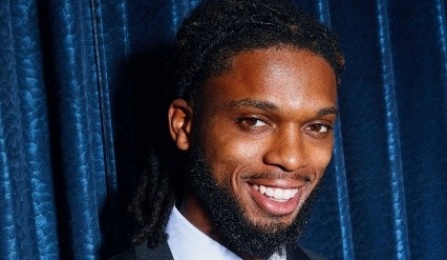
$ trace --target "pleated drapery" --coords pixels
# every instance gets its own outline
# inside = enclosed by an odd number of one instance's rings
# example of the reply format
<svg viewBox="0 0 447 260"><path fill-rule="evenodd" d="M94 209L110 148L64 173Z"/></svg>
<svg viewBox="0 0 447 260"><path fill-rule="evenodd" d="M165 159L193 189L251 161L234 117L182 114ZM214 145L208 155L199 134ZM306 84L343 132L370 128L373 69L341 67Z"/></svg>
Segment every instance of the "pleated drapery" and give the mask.
<svg viewBox="0 0 447 260"><path fill-rule="evenodd" d="M0 259L105 259L129 247L131 223L126 211L137 176L141 172L148 147L161 145L160 137L166 131L160 124L164 107L159 97L164 87L160 64L182 20L200 2L191 0L162 0L108 1L95 0L67 1L7 0L0 3ZM391 0L359 1L295 0L296 4L317 17L339 34L347 62L339 93L340 118L336 126L334 156L321 186L318 202L300 240L302 245L331 259L446 259L447 252L447 31L445 2L438 0L413 1Z"/></svg>

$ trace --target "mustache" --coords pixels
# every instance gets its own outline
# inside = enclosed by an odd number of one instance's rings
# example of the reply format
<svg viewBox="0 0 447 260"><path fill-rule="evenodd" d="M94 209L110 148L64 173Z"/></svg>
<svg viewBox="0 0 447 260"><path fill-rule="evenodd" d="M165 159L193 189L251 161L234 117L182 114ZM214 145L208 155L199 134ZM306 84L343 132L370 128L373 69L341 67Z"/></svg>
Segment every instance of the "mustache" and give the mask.
<svg viewBox="0 0 447 260"><path fill-rule="evenodd" d="M242 179L248 180L261 180L259 179L266 180L296 180L308 182L312 181L316 178L317 174L313 174L308 172L302 172L304 173L296 172L291 173L285 172L263 172L259 173L245 173L242 175Z"/></svg>

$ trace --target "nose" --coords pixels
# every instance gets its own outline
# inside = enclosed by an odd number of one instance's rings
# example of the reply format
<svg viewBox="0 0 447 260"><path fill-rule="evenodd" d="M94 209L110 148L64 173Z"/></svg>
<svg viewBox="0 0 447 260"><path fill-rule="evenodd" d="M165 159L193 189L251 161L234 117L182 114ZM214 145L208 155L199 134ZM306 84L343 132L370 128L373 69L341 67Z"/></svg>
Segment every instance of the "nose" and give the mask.
<svg viewBox="0 0 447 260"><path fill-rule="evenodd" d="M303 138L300 133L299 129L291 128L293 129L284 130L278 133L271 139L270 144L267 150L264 155L264 163L278 167L285 171L290 172L294 171L298 169L306 166L308 157L306 151L305 144Z"/></svg>

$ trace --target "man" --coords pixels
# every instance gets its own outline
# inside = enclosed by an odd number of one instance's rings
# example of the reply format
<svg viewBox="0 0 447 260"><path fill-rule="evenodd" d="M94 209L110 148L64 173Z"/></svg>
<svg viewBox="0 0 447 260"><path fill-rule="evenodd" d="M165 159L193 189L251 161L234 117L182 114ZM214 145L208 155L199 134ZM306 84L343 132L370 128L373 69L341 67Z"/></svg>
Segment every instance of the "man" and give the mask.
<svg viewBox="0 0 447 260"><path fill-rule="evenodd" d="M173 51L172 72L176 92L168 110L169 131L175 145L182 153L184 164L175 170L152 156L151 169L141 183L133 206L136 217L141 225L141 231L136 240L136 246L115 258L117 259L318 259L316 255L297 246L297 239L315 190L332 155L333 143L333 129L337 116L337 88L344 61L336 36L329 30L299 10L289 1L244 0L210 1L204 0L184 22L179 30Z"/></svg>

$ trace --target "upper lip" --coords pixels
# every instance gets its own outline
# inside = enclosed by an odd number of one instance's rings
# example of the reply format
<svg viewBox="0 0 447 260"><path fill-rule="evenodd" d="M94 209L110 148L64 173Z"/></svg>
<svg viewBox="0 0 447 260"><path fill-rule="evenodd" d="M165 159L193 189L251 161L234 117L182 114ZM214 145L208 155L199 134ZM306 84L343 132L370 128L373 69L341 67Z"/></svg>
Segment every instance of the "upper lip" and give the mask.
<svg viewBox="0 0 447 260"><path fill-rule="evenodd" d="M262 185L268 187L276 188L289 189L294 189L299 188L305 185L305 181L286 179L253 179L255 180L250 180L246 181L251 185L255 185L254 184L258 185Z"/></svg>
<svg viewBox="0 0 447 260"><path fill-rule="evenodd" d="M251 185L255 184L258 185L262 185L267 187L287 189L299 189L312 183L315 178L311 173L307 172L294 172L272 171L267 171L265 172L255 172L250 174L247 172L242 176L242 180Z"/></svg>

